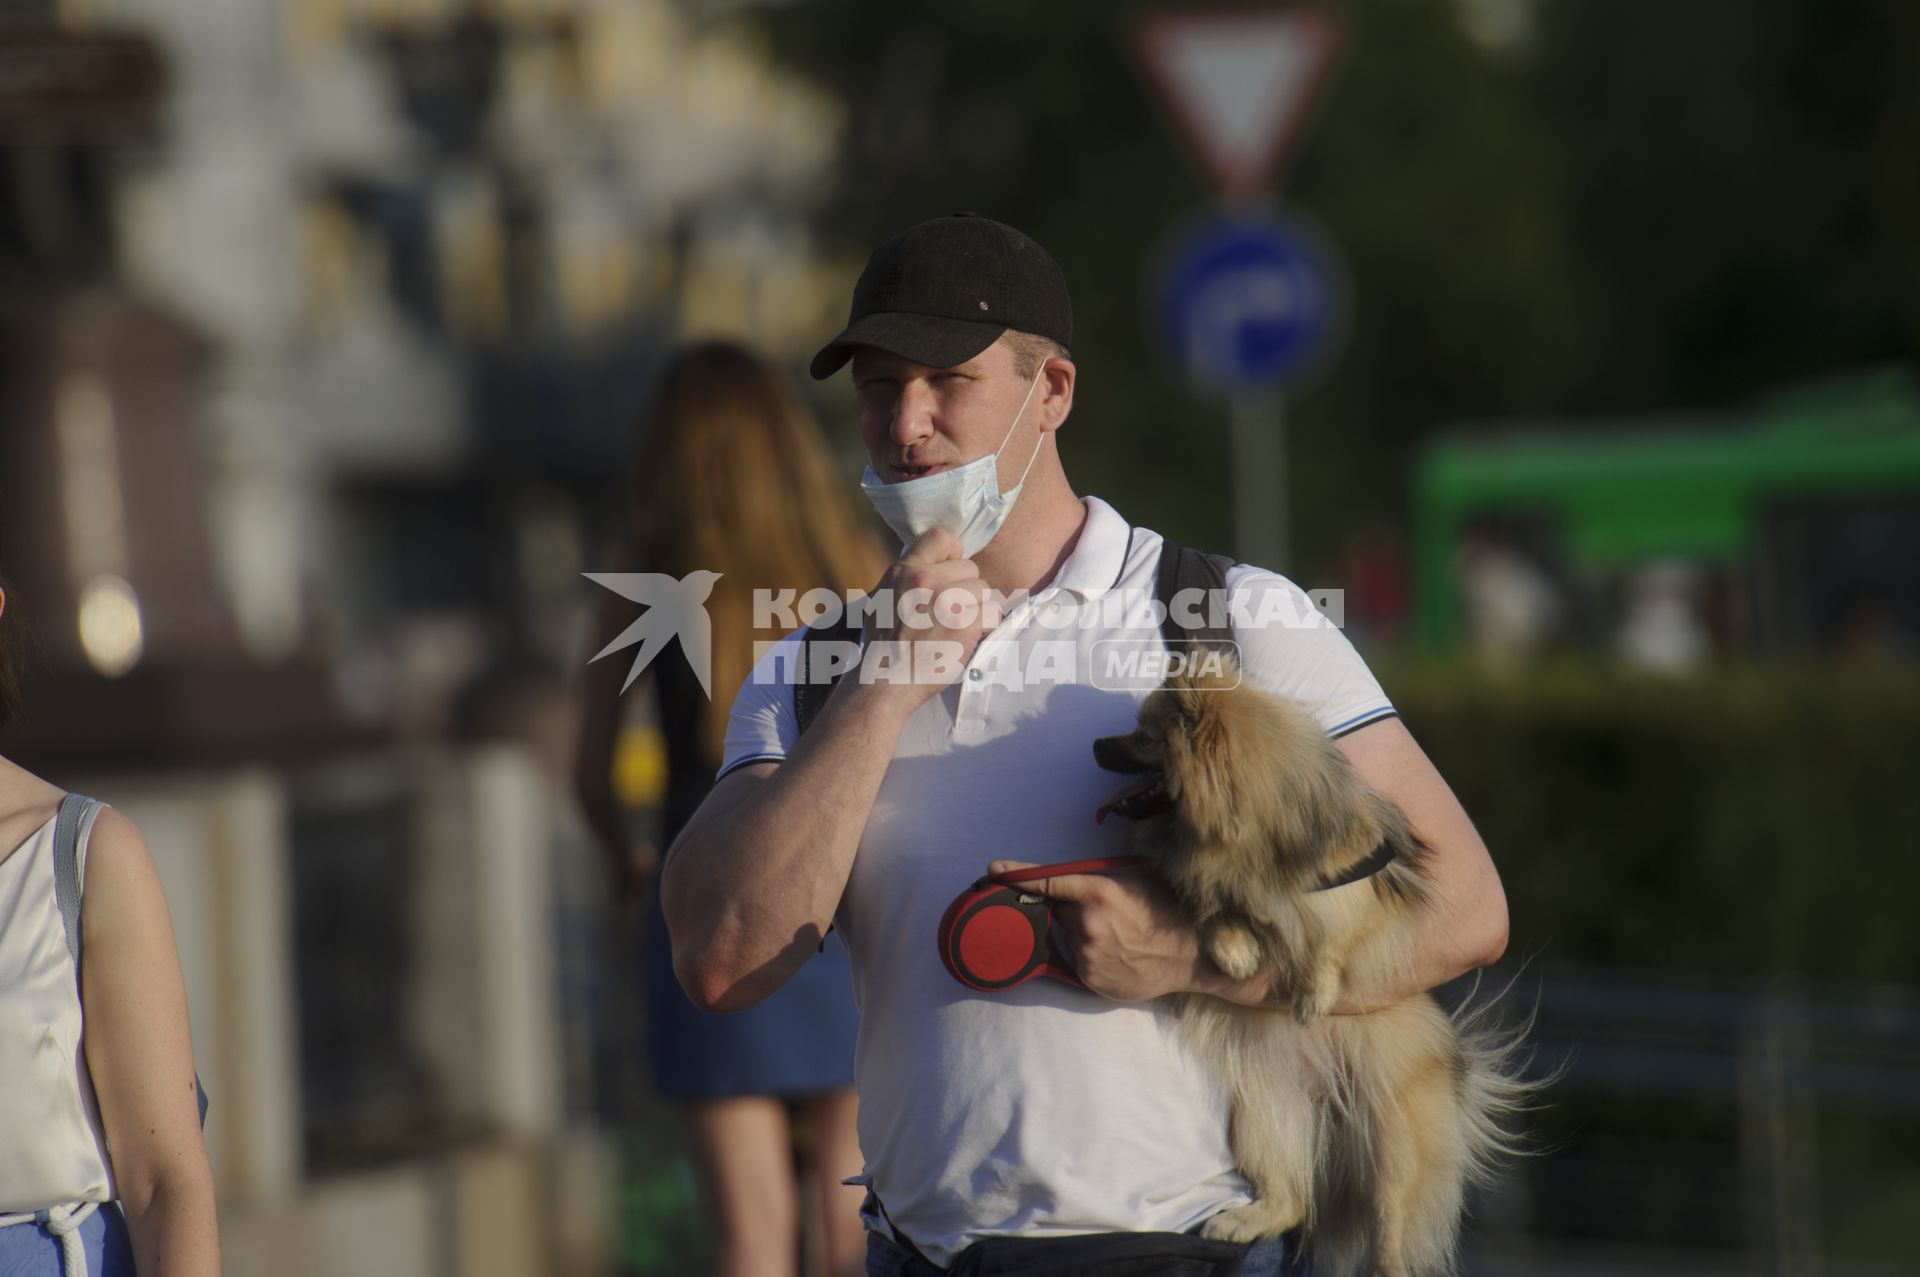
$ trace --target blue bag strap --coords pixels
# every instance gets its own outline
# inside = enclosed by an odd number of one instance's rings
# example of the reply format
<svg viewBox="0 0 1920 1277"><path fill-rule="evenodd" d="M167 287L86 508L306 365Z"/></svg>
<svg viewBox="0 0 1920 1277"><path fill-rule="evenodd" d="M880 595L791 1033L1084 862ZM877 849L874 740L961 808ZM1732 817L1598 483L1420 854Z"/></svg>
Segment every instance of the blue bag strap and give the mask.
<svg viewBox="0 0 1920 1277"><path fill-rule="evenodd" d="M67 946L77 973L81 956L81 931L80 927L81 883L79 868L79 850L88 836L101 804L96 800L70 793L62 799L57 812L55 825L54 864L56 902L63 924Z"/></svg>
<svg viewBox="0 0 1920 1277"><path fill-rule="evenodd" d="M97 800L70 792L62 800L56 812L54 848L55 899L61 917L68 949L78 978L82 954L81 908L82 886L79 864L79 853L87 843L95 820L103 804ZM204 1127L209 1100L196 1072L195 1087L200 1124Z"/></svg>

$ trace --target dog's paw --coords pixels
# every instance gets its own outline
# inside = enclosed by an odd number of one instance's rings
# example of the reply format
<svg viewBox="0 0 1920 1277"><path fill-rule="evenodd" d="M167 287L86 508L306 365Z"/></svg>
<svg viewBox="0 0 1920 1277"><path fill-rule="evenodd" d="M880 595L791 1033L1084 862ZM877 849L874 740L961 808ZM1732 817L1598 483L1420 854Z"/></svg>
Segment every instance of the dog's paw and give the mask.
<svg viewBox="0 0 1920 1277"><path fill-rule="evenodd" d="M1247 1205L1222 1211L1209 1218L1202 1226L1201 1233L1206 1238L1236 1243L1245 1243L1287 1232L1301 1223L1301 1213L1269 1199L1260 1199Z"/></svg>
<svg viewBox="0 0 1920 1277"><path fill-rule="evenodd" d="M1319 990L1308 990L1294 997L1291 1002L1291 1008L1296 1021L1302 1025L1312 1024L1332 1013L1334 999L1327 997Z"/></svg>
<svg viewBox="0 0 1920 1277"><path fill-rule="evenodd" d="M1257 974L1260 968L1261 954L1258 942L1249 929L1239 923L1218 923L1212 928L1208 937L1208 956L1225 975L1237 980L1247 980Z"/></svg>
<svg viewBox="0 0 1920 1277"><path fill-rule="evenodd" d="M1337 970L1323 971L1316 972L1310 986L1299 991L1292 1001L1292 1010L1297 1022L1303 1025L1312 1023L1331 1014L1339 1001L1341 980Z"/></svg>

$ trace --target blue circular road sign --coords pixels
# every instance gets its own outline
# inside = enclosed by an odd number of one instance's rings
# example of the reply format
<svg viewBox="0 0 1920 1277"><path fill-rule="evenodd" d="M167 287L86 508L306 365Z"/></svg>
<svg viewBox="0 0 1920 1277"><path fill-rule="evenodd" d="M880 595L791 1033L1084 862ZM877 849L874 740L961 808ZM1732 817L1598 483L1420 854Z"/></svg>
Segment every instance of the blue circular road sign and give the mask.
<svg viewBox="0 0 1920 1277"><path fill-rule="evenodd" d="M1166 349L1194 382L1222 391L1280 388L1312 372L1330 352L1344 322L1344 282L1331 246L1300 219L1270 213L1214 213L1183 227L1161 258L1153 285L1155 327Z"/></svg>

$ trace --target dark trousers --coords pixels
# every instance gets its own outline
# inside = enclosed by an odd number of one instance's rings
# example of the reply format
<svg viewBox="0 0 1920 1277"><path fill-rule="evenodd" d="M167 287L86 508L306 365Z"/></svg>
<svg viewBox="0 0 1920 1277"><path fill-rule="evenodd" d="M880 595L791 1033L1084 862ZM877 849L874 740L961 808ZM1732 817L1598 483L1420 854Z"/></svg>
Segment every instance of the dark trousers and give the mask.
<svg viewBox="0 0 1920 1277"><path fill-rule="evenodd" d="M1304 1268L1292 1264L1292 1249L1286 1237L1262 1239L1251 1247L1207 1240L1193 1235L1157 1233L1123 1233L1041 1239L989 1237L958 1254L952 1266L943 1270L880 1232L868 1232L867 1277L1311 1277Z"/></svg>

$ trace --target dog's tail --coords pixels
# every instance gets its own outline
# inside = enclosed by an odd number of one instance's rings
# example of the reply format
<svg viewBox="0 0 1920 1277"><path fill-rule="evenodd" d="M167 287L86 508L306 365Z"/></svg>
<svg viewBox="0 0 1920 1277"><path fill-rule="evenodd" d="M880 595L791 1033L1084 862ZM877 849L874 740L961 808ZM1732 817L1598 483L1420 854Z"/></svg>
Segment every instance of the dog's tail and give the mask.
<svg viewBox="0 0 1920 1277"><path fill-rule="evenodd" d="M1381 1121L1438 1123L1424 1126L1428 1155L1437 1159L1410 1192L1396 1201L1399 1270L1414 1277L1437 1277L1457 1271L1457 1252L1468 1187L1490 1187L1514 1160L1542 1151L1527 1136L1524 1119L1559 1075L1536 1076L1529 1041L1533 1012L1517 1019L1504 1013L1507 988L1483 994L1477 980L1466 998L1449 1012L1434 1011L1451 1025L1454 1066L1450 1102L1419 1117L1394 1105L1362 1104L1355 1112L1359 1120L1335 1124L1334 1155L1323 1165L1317 1194L1327 1206L1311 1241L1315 1277L1355 1277L1374 1270L1382 1242L1376 1136L1370 1124Z"/></svg>
<svg viewBox="0 0 1920 1277"><path fill-rule="evenodd" d="M1458 1031L1461 1055L1460 1092L1471 1157L1467 1166L1468 1178L1479 1187L1489 1186L1512 1161L1542 1151L1529 1141L1523 1128L1523 1115L1540 1107L1542 1095L1559 1079L1560 1070L1544 1076L1534 1072L1534 1053L1529 1040L1538 1008L1532 1009L1516 1023L1501 1016L1518 974L1497 992L1482 997L1477 973L1472 988L1451 1014Z"/></svg>
<svg viewBox="0 0 1920 1277"><path fill-rule="evenodd" d="M1457 1080L1458 1114L1457 1149L1460 1188L1490 1189L1516 1160L1543 1151L1528 1137L1525 1115L1541 1106L1544 1093L1560 1076L1536 1074L1530 1038L1537 1007L1516 1020L1504 1013L1517 975L1499 990L1483 995L1478 974L1466 996L1450 1013L1458 1035ZM1408 1230L1405 1257L1409 1274L1437 1274L1456 1272L1459 1231L1465 1204L1463 1194L1448 1206L1446 1223L1434 1218Z"/></svg>

